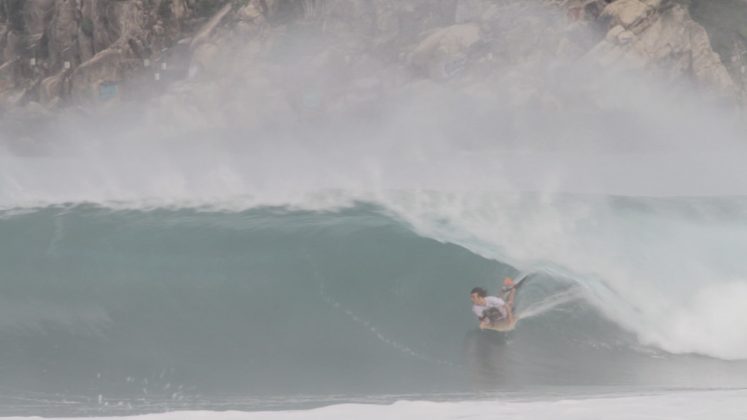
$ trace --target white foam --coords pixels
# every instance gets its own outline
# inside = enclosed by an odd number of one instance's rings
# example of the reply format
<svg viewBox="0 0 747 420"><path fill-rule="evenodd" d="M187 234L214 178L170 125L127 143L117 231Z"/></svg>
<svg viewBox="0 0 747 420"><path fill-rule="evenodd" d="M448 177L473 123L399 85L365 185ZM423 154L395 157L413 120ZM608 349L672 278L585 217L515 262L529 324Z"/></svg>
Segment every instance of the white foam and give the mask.
<svg viewBox="0 0 747 420"><path fill-rule="evenodd" d="M514 315L520 320L527 319L541 315L561 305L581 299L584 296L575 289L569 289L569 290L548 296L547 297L524 308Z"/></svg>
<svg viewBox="0 0 747 420"><path fill-rule="evenodd" d="M140 420L286 420L302 419L307 420L345 420L352 419L363 420L427 418L433 420L443 420L477 418L489 418L539 420L551 418L557 420L596 420L602 418L609 420L662 419L697 420L708 418L723 420L743 420L747 415L747 391L702 391L661 393L657 394L554 399L548 400L512 400L448 402L402 401L389 405L343 404L308 410L288 411L242 412L230 411L224 412L188 411L125 417L86 417L87 420L115 420L119 419ZM32 417L9 417L5 420L26 420Z"/></svg>
<svg viewBox="0 0 747 420"><path fill-rule="evenodd" d="M747 262L737 250L747 248L747 226L743 218L734 214L746 214L747 206L741 199L725 200L731 209L725 217L721 208L724 202L710 203L706 200L692 200L679 202L588 197L429 193L418 197L390 197L382 202L425 236L462 245L484 256L506 262L525 270L547 271L578 281L585 296L614 320L637 334L643 342L676 353L699 353L727 359L747 359L747 308L740 304L747 296Z"/></svg>

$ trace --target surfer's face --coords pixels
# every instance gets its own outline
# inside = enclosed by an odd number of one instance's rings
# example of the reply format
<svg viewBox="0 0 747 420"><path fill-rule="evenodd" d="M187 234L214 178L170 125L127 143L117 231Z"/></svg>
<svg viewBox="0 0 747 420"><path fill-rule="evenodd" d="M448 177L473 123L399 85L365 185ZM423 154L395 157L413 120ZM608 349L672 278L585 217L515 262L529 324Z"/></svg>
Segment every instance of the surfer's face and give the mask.
<svg viewBox="0 0 747 420"><path fill-rule="evenodd" d="M483 297L480 297L477 293L473 293L470 295L470 299L474 304L479 305L485 304L484 303L485 301Z"/></svg>

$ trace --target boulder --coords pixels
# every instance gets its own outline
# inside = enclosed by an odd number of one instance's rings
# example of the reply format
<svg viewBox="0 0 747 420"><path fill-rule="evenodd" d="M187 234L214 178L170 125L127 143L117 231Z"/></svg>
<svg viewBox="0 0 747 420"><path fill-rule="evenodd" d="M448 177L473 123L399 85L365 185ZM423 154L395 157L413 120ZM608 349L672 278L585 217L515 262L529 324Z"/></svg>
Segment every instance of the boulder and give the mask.
<svg viewBox="0 0 747 420"><path fill-rule="evenodd" d="M202 26L192 40L190 46L193 50L201 44L207 42L213 34L216 29L231 10L232 6L229 2L210 18L206 24Z"/></svg>
<svg viewBox="0 0 747 420"><path fill-rule="evenodd" d="M610 20L611 27L619 25L628 30L643 30L651 17L655 15L657 9L640 0L617 0L607 5L603 10L601 14L602 18Z"/></svg>
<svg viewBox="0 0 747 420"><path fill-rule="evenodd" d="M78 38L79 28L77 2L62 0L55 0L54 11L46 33L48 41L49 67L57 71L63 67L65 62L70 62L71 64L77 64L79 54L78 43Z"/></svg>
<svg viewBox="0 0 747 420"><path fill-rule="evenodd" d="M474 23L468 23L454 25L440 29L423 39L411 53L410 58L411 65L420 73L436 79L451 77L466 65L470 49L477 45L481 40L481 33L480 26Z"/></svg>
<svg viewBox="0 0 747 420"><path fill-rule="evenodd" d="M55 75L48 77L41 81L40 86L39 96L42 103L48 104L60 99L64 95L64 91L66 83L66 72L63 71Z"/></svg>
<svg viewBox="0 0 747 420"><path fill-rule="evenodd" d="M103 82L112 83L120 82L123 78L123 70L126 66L128 61L122 51L116 48L111 48L100 52L88 61L80 65L71 75L71 96L76 100L80 102L92 101L97 98L97 89Z"/></svg>
<svg viewBox="0 0 747 420"><path fill-rule="evenodd" d="M253 22L259 19L264 19L264 16L261 10L254 4L250 3L245 6L246 7L241 8L238 14L239 19L243 21Z"/></svg>
<svg viewBox="0 0 747 420"><path fill-rule="evenodd" d="M318 6L314 18L320 21L324 32L335 37L351 49L374 49L381 50L396 49L422 38L423 34L445 26L454 24L455 11L458 3L452 0L379 0L375 1L365 0L316 0L323 6Z"/></svg>
<svg viewBox="0 0 747 420"><path fill-rule="evenodd" d="M724 95L733 95L736 89L735 84L718 56L711 47L707 33L702 26L693 21L684 7L675 5L651 14L651 6L638 0L619 0L609 6L621 4L614 8L605 10L605 14L615 16L615 24L600 43L587 54L586 58L605 68L652 71L666 80L681 81L692 79L700 86L711 88Z"/></svg>

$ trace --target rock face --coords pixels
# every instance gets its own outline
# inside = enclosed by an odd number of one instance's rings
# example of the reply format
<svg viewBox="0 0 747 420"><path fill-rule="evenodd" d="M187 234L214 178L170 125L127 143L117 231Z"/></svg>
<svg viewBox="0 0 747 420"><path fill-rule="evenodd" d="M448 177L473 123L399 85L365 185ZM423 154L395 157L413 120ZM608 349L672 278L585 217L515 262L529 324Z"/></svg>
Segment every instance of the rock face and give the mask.
<svg viewBox="0 0 747 420"><path fill-rule="evenodd" d="M711 47L708 35L704 28L692 20L685 6L659 0L619 0L610 4L602 11L601 18L609 22L609 30L604 39L588 54L590 59L605 67L618 67L655 72L666 79L675 81L679 79L687 78L704 87L714 89L724 95L736 92L737 88L721 60Z"/></svg>
<svg viewBox="0 0 747 420"><path fill-rule="evenodd" d="M289 95L287 106L318 110L377 96L383 87L401 86L419 80L459 84L464 91L479 90L477 81L493 79L512 80L509 97L521 101L553 102L546 93L528 87L530 79L557 67L558 57L591 63L599 68L652 73L673 83L691 82L720 96L735 96L747 92L747 48L747 28L732 39L726 52L713 50L713 35L692 18L686 7L676 0L457 0L71 0L0 0L0 103L16 105L32 102L47 104L81 103L133 96L149 81L175 80L221 72L226 57L244 56L249 62L269 53L292 48L288 40L300 33L306 40L318 38L324 47L304 49L299 70L281 66L274 73L303 71L300 91ZM258 76L249 83L265 86L273 81ZM327 87L342 84L349 90L342 92ZM235 72L258 73L257 66Z"/></svg>
<svg viewBox="0 0 747 420"><path fill-rule="evenodd" d="M432 78L440 78L449 77L461 67L466 60L470 49L482 40L479 25L472 23L466 23L446 27L438 30L425 38L411 53L411 59L413 66Z"/></svg>
<svg viewBox="0 0 747 420"><path fill-rule="evenodd" d="M693 19L704 27L708 33L711 46L720 57L742 94L742 103L747 105L747 0L707 1L702 0L692 2L690 8Z"/></svg>
<svg viewBox="0 0 747 420"><path fill-rule="evenodd" d="M175 0L0 0L0 48L3 57L0 66L0 95L8 102L41 101L45 103L64 101L84 102L97 99L101 85L116 86L132 78L151 62L156 63L166 59L165 51L201 24L216 9L203 1Z"/></svg>

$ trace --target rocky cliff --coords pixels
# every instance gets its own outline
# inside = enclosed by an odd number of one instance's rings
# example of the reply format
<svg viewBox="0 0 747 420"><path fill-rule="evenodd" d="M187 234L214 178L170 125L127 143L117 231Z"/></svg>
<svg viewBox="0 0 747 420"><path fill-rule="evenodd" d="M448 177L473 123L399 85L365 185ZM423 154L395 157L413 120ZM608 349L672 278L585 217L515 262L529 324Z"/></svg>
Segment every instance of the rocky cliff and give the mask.
<svg viewBox="0 0 747 420"><path fill-rule="evenodd" d="M0 0L0 102L5 108L38 103L48 107L69 104L96 103L149 96L175 81L221 75L233 57L244 58L234 72L258 73L259 64L247 68L245 63L267 63L268 55L288 50L304 57L302 69L291 69L275 62L277 71L298 71L297 82L305 86L292 92L287 106L321 110L341 106L378 95L384 88L400 88L425 81L455 83L465 91L480 90L478 81L512 78L511 100L550 103L557 100L526 79L557 67L558 59L582 61L598 69L652 74L674 85L687 84L727 100L743 100L747 94L747 19L747 0L725 2L658 0L546 0L541 2L498 0L224 0ZM294 51L294 38L304 39L303 51ZM247 79L247 83L267 83L265 76Z"/></svg>
<svg viewBox="0 0 747 420"><path fill-rule="evenodd" d="M75 102L95 98L102 84L113 87L139 76L148 67L157 64L173 53L182 39L192 33L219 8L220 2L197 0L1 0L0 6L0 89L5 103L22 104L31 101L53 104L60 101Z"/></svg>

